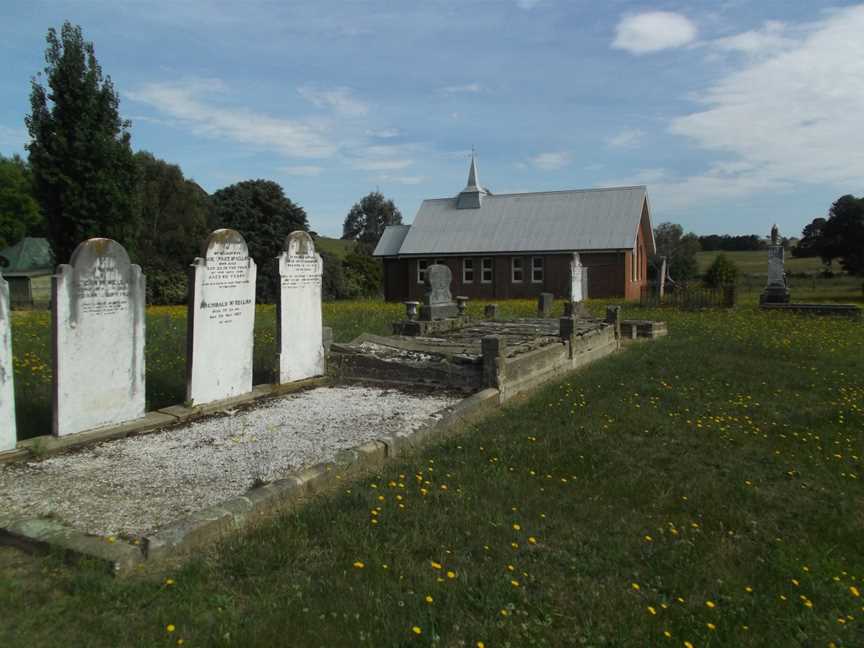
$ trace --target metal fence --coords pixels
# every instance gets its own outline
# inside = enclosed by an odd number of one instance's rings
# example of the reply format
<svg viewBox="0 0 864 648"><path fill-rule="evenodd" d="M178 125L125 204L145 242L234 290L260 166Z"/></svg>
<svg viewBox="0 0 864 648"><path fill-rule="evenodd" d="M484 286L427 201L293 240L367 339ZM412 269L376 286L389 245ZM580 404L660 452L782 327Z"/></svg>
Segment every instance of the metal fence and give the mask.
<svg viewBox="0 0 864 648"><path fill-rule="evenodd" d="M646 307L674 307L689 310L708 308L729 308L735 305L737 295L736 286L731 284L715 289L700 284L696 285L678 284L666 287L661 299L658 283L650 283L642 288L640 294L640 305Z"/></svg>

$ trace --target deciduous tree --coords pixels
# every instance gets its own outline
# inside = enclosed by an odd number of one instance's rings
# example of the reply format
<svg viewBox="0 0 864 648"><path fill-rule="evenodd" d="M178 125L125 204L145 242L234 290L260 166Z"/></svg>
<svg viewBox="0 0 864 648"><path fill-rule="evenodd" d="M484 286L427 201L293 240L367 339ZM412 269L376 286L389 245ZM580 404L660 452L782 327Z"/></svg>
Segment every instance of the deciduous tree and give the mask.
<svg viewBox="0 0 864 648"><path fill-rule="evenodd" d="M676 280L685 280L697 276L699 270L695 255L701 250L698 238L693 232L685 234L681 225L669 222L665 222L658 225L654 230L656 246L656 253L652 258L652 263L659 271L664 255L667 260L667 272L670 277Z"/></svg>
<svg viewBox="0 0 864 648"><path fill-rule="evenodd" d="M240 182L221 189L211 196L211 228L231 228L240 232L246 240L250 253L258 266L257 295L260 302L272 302L276 298L278 287L278 270L274 260L281 251L286 236L293 230L308 230L308 223L305 211L285 196L282 187L274 181L259 179Z"/></svg>
<svg viewBox="0 0 864 648"><path fill-rule="evenodd" d="M375 191L363 197L359 202L354 204L344 220L342 239L357 241L359 251L369 254L373 251L386 226L402 224L402 215L392 200L385 198L382 193Z"/></svg>
<svg viewBox="0 0 864 648"><path fill-rule="evenodd" d="M32 177L27 163L16 155L11 158L0 156L0 249L13 245L26 235L40 233L39 229L42 219L38 204L33 195Z"/></svg>

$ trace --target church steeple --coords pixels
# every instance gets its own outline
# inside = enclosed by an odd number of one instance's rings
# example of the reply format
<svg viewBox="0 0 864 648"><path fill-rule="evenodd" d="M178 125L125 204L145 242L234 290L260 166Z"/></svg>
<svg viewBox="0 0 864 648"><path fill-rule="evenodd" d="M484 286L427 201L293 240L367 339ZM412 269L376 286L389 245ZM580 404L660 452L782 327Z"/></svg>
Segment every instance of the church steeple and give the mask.
<svg viewBox="0 0 864 648"><path fill-rule="evenodd" d="M479 209L482 205L482 196L490 193L479 184L477 177L478 176L475 157L472 150L472 155L466 187L457 197L457 209Z"/></svg>

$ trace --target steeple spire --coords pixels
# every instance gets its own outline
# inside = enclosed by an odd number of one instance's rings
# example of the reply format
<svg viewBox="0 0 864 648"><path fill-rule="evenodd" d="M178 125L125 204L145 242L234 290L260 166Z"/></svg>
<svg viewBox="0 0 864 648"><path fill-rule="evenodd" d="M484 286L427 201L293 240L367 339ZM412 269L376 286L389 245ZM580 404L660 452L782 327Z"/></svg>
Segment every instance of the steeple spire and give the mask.
<svg viewBox="0 0 864 648"><path fill-rule="evenodd" d="M478 178L475 155L472 147L472 155L470 164L467 184L465 188L457 197L457 209L479 209L482 205L482 196L486 195L490 193L479 185Z"/></svg>
<svg viewBox="0 0 864 648"><path fill-rule="evenodd" d="M477 174L475 157L472 149L471 165L470 165L468 179L465 191L479 191L480 189L477 179Z"/></svg>

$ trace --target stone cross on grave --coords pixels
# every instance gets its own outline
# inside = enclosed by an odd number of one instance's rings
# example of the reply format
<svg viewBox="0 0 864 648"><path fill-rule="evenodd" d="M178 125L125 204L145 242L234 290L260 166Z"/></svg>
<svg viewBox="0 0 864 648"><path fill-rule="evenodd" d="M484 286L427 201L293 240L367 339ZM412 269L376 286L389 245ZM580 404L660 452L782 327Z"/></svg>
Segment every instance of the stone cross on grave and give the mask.
<svg viewBox="0 0 864 648"><path fill-rule="evenodd" d="M420 310L420 319L425 321L455 317L458 313L458 306L453 302L450 288L452 273L448 266L440 264L433 264L427 268L425 282L426 292L423 298L423 304Z"/></svg>

